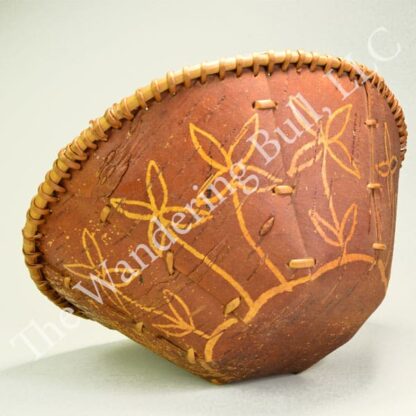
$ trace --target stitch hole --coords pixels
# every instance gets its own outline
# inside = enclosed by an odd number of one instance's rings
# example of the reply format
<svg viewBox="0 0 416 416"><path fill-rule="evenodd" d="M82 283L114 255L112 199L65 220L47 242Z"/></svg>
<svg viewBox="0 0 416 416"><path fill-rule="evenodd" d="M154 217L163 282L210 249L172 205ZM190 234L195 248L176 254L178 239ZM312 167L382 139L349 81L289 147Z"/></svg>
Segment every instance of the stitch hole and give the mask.
<svg viewBox="0 0 416 416"><path fill-rule="evenodd" d="M271 99L259 99L261 100L256 100L252 102L252 107L255 109L263 110L264 109L273 109L277 108L278 104L277 102Z"/></svg>
<svg viewBox="0 0 416 416"><path fill-rule="evenodd" d="M63 284L66 289L70 289L71 287L71 277L67 276L63 278Z"/></svg>
<svg viewBox="0 0 416 416"><path fill-rule="evenodd" d="M144 323L141 321L136 323L135 324L134 326L136 331L141 334L142 332L143 334L144 327Z"/></svg>
<svg viewBox="0 0 416 416"><path fill-rule="evenodd" d="M286 185L276 185L271 190L273 194L280 195L291 195L294 193L295 189L295 187L294 186Z"/></svg>
<svg viewBox="0 0 416 416"><path fill-rule="evenodd" d="M239 306L241 302L241 301L240 297L236 297L227 303L224 307L224 315L226 316L235 311Z"/></svg>
<svg viewBox="0 0 416 416"><path fill-rule="evenodd" d="M291 269L298 269L311 268L315 266L316 264L316 259L311 257L309 258L291 259L287 264L287 266Z"/></svg>
<svg viewBox="0 0 416 416"><path fill-rule="evenodd" d="M374 243L373 243L372 247L374 250L383 251L387 249L387 248L386 244L380 242L376 242Z"/></svg>
<svg viewBox="0 0 416 416"><path fill-rule="evenodd" d="M378 121L376 119L372 118L373 119L369 119L365 120L364 124L368 127L377 127L378 125Z"/></svg>
<svg viewBox="0 0 416 416"><path fill-rule="evenodd" d="M252 57L253 59L252 66L252 70L255 78L256 77L257 77L260 71L260 58L258 54L256 53L254 53Z"/></svg>
<svg viewBox="0 0 416 416"><path fill-rule="evenodd" d="M383 188L381 184L377 182L372 182L374 183L368 183L367 185L367 189L371 190L372 191Z"/></svg>
<svg viewBox="0 0 416 416"><path fill-rule="evenodd" d="M196 357L195 350L193 348L189 348L187 351L187 359L189 363L194 364L196 363Z"/></svg>

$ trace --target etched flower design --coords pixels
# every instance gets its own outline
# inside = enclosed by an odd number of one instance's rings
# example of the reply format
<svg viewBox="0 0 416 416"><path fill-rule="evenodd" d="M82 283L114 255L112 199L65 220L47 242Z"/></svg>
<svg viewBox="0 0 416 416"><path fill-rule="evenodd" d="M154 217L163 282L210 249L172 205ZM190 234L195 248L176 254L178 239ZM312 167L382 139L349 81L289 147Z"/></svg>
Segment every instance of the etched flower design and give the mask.
<svg viewBox="0 0 416 416"><path fill-rule="evenodd" d="M208 339L209 335L196 327L190 312L189 308L180 296L167 289L162 291L170 312L168 313L152 306L147 306L143 305L136 300L123 293L119 289L129 285L140 276L140 269L127 269L122 267L114 268L107 268L105 259L94 234L85 228L82 234L82 244L86 258L86 263L73 263L64 265L65 269L72 275L77 277L95 282L100 281L100 286L103 292L111 303L129 313L125 306L125 302L134 306L147 313L152 314L163 321L152 325L169 335L176 337L182 337L191 333L197 334L204 338ZM123 277L123 279L117 279L116 276ZM126 280L126 276L130 277Z"/></svg>
<svg viewBox="0 0 416 416"><path fill-rule="evenodd" d="M395 175L399 167L399 162L397 156L393 154L392 147L391 139L387 123L385 121L384 126L384 160L383 160L375 165L375 169L380 177L386 180L386 191L390 208L393 213L395 212L395 203L396 205L395 196Z"/></svg>
<svg viewBox="0 0 416 416"><path fill-rule="evenodd" d="M158 255L162 256L163 252L160 248L156 246L153 237L157 221L173 236L177 235L175 229L183 231L187 230L189 231L212 218L208 210L200 209L196 209L196 213L200 219L193 218L189 209L182 206L168 204L169 197L167 184L163 174L156 162L151 160L147 167L145 182L148 201L125 199L127 198L110 198L111 205L121 214L130 219L135 220L146 221L149 223L147 233L149 244ZM160 245L165 246L167 235L163 233ZM175 215L179 215L180 219Z"/></svg>
<svg viewBox="0 0 416 416"><path fill-rule="evenodd" d="M140 269L128 269L124 267L107 267L107 263L104 257L94 234L84 227L82 234L81 241L87 262L81 263L64 264L64 268L72 275L85 279L100 279L108 282L116 287L126 287L139 277L140 273Z"/></svg>
<svg viewBox="0 0 416 416"><path fill-rule="evenodd" d="M342 138L350 119L352 104L348 104L339 108L330 115L326 121L325 126L319 125L318 129L311 128L311 123L297 111L292 111L299 124L314 138L297 150L293 157L287 174L292 177L310 167L316 162L324 158L324 164L329 156L341 169L360 179L360 174L359 169L345 144L343 143ZM294 97L290 97L294 104L304 109L304 106Z"/></svg>
<svg viewBox="0 0 416 416"><path fill-rule="evenodd" d="M377 172L381 177L386 178L394 175L399 165L397 156L392 153L391 142L390 134L386 123L385 122L384 131L384 144L385 158L382 162L377 163L375 167Z"/></svg>
<svg viewBox="0 0 416 416"><path fill-rule="evenodd" d="M84 227L82 234L81 241L87 261L67 264L64 264L64 268L73 276L92 282L95 288L98 283L110 302L117 307L127 312L119 289L128 286L140 276L140 269L130 269L123 267L108 267L106 259L104 257L94 234ZM95 299L101 304L102 300Z"/></svg>
<svg viewBox="0 0 416 416"><path fill-rule="evenodd" d="M255 189L248 184L243 185L235 178L241 175L241 169L245 169L247 174L254 173L261 180L260 185L255 192L265 192L270 190L277 184L282 183L281 179L276 177L265 170L249 162L250 161L256 148L259 132L259 118L257 112L244 123L244 124L232 142L228 149L225 149L221 142L212 134L192 123L189 124L189 130L193 145L201 158L216 171L206 180L199 190L199 194L205 195L213 183L220 177L227 177L231 172L232 176L229 182L232 187L242 189L243 187L248 191ZM225 187L216 195L207 195L210 202L215 203L219 201L227 191ZM238 157L239 154L243 156Z"/></svg>
<svg viewBox="0 0 416 416"><path fill-rule="evenodd" d="M297 121L313 138L297 150L294 155L287 173L292 177L310 167L322 159L321 173L324 196L327 198L331 221L326 219L314 209L309 209L308 214L317 232L327 244L341 248L345 255L347 246L353 237L357 225L358 207L356 203L352 203L346 210L340 220L336 211L333 197L328 180L328 159L332 160L341 169L360 180L360 172L348 149L342 140L350 118L352 103L342 106L330 114L325 124L320 123L313 125L313 116L306 106L295 97L291 96L291 110Z"/></svg>

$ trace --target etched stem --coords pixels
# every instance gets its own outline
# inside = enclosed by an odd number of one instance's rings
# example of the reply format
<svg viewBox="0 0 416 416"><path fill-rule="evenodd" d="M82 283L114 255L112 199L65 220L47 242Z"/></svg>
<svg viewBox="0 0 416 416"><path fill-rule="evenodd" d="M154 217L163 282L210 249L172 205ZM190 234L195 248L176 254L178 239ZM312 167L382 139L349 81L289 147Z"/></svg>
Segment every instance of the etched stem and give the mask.
<svg viewBox="0 0 416 416"><path fill-rule="evenodd" d="M246 241L250 246L253 249L268 268L279 281L283 285L288 284L286 279L278 268L268 257L260 246L256 244L249 232L241 209L240 200L236 191L233 195L233 202L235 209L239 226L244 237Z"/></svg>

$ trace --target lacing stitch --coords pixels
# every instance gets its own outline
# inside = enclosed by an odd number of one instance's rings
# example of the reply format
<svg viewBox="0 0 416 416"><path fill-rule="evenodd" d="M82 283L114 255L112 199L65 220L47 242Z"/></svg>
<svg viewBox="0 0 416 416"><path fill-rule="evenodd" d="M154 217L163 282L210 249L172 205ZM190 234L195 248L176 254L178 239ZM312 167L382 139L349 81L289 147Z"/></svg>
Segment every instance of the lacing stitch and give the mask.
<svg viewBox="0 0 416 416"><path fill-rule="evenodd" d="M130 109L128 105L127 97L121 101L119 108L119 109L124 118L125 118L128 120L132 120L134 117L134 115Z"/></svg>
<svg viewBox="0 0 416 416"><path fill-rule="evenodd" d="M110 126L117 129L121 128L122 124L118 117L117 116L117 104L113 104L113 106L106 110L104 114L104 117Z"/></svg>
<svg viewBox="0 0 416 416"><path fill-rule="evenodd" d="M95 119L90 121L91 131L94 135L96 137L101 140L106 141L108 137L103 128L101 124L101 119L99 118Z"/></svg>
<svg viewBox="0 0 416 416"><path fill-rule="evenodd" d="M237 56L236 59L236 70L235 68L236 76L239 77L240 77L243 71L244 60L243 57L239 56Z"/></svg>
<svg viewBox="0 0 416 416"><path fill-rule="evenodd" d="M201 84L205 84L207 79L207 69L206 64L204 61L200 66L200 80Z"/></svg>
<svg viewBox="0 0 416 416"><path fill-rule="evenodd" d="M148 110L148 107L142 91L140 90L142 89L137 89L135 93L135 96L138 102L139 107L140 107L145 110Z"/></svg>
<svg viewBox="0 0 416 416"><path fill-rule="evenodd" d="M166 75L166 80L168 87L169 92L171 95L175 95L176 93L176 81L174 75L172 71L168 71Z"/></svg>
<svg viewBox="0 0 416 416"><path fill-rule="evenodd" d="M151 83L151 90L154 97L157 102L159 102L163 99L162 98L158 81L157 80L153 80Z"/></svg>
<svg viewBox="0 0 416 416"><path fill-rule="evenodd" d="M188 67L184 67L182 72L183 74L183 78L185 87L187 88L191 87L191 77L190 72Z"/></svg>
<svg viewBox="0 0 416 416"><path fill-rule="evenodd" d="M267 68L267 72L270 76L273 73L275 66L276 57L274 51L268 51L267 54L268 54L268 58L269 62Z"/></svg>

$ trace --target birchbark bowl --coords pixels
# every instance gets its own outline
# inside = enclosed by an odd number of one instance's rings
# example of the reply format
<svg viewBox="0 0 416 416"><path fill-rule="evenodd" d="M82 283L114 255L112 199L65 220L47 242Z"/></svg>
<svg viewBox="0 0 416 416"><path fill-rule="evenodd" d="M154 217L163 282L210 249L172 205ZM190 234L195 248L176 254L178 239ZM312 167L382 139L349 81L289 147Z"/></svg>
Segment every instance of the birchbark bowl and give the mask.
<svg viewBox="0 0 416 416"><path fill-rule="evenodd" d="M383 300L389 280L393 248L399 170L405 151L407 132L401 107L380 76L365 67L341 59L311 53L287 51L283 53L270 52L222 60L171 72L116 104L62 150L31 203L23 233L25 261L38 288L60 307L116 330L184 368L217 384L272 374L301 372L350 339Z"/></svg>

